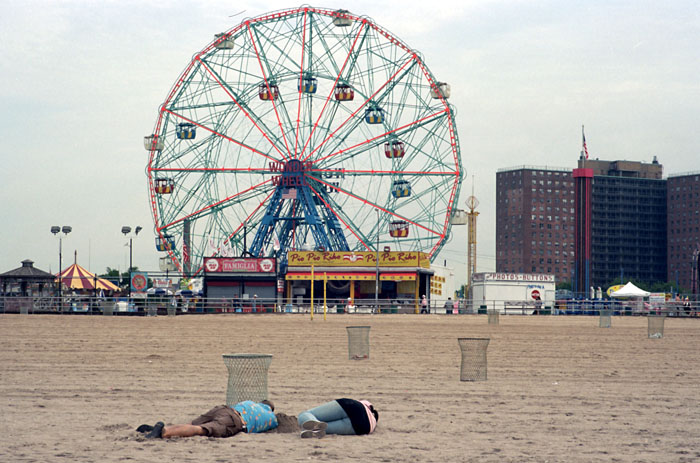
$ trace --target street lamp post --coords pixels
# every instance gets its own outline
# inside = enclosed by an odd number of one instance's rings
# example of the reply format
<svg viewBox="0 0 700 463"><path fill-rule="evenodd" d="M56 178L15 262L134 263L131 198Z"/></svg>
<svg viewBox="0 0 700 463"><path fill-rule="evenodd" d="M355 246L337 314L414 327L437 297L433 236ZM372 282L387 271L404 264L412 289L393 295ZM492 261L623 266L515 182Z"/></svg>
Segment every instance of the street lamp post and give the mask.
<svg viewBox="0 0 700 463"><path fill-rule="evenodd" d="M243 226L244 231L243 238L243 252L242 256L246 257L245 256L247 252L247 241L246 243L247 237L247 221L244 221Z"/></svg>
<svg viewBox="0 0 700 463"><path fill-rule="evenodd" d="M55 235L53 236L59 235L59 261L58 276L59 274L58 283L58 290L59 310L62 310L62 281L61 277L62 267L62 236L58 232L63 232L67 236L72 230L72 226L52 226L50 230Z"/></svg>
<svg viewBox="0 0 700 463"><path fill-rule="evenodd" d="M377 239L376 248L375 265L376 269L375 282L375 312L379 314L378 292L379 294L379 248L380 226L380 212L377 208L377 217L378 215L377 224Z"/></svg>
<svg viewBox="0 0 700 463"><path fill-rule="evenodd" d="M130 251L129 258L129 267L128 271L129 277L128 286L129 288L128 293L128 297L130 301L131 295L131 274L133 265L132 264L132 252L133 236L137 236L140 231L142 230L142 226L137 226L134 231L134 235L129 237L129 247ZM125 236L131 233L131 226L123 226L121 231Z"/></svg>

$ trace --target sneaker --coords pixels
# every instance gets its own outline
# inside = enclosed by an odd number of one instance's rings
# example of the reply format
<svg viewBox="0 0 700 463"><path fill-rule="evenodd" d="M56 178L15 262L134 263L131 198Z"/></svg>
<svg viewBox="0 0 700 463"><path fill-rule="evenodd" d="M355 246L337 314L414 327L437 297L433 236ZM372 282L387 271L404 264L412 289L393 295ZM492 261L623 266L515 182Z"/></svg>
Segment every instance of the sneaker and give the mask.
<svg viewBox="0 0 700 463"><path fill-rule="evenodd" d="M302 429L307 430L313 430L311 431L321 430L325 431L327 428L327 423L325 422L313 420L305 421L302 425Z"/></svg>
<svg viewBox="0 0 700 463"><path fill-rule="evenodd" d="M164 427L164 423L162 422L157 422L150 432L148 432L145 436L146 438L151 439L158 438L162 438L162 432Z"/></svg>
<svg viewBox="0 0 700 463"><path fill-rule="evenodd" d="M153 430L153 426L152 426L145 424L141 424L136 430L137 432L142 433L147 433Z"/></svg>
<svg viewBox="0 0 700 463"><path fill-rule="evenodd" d="M302 437L300 438L323 438L326 434L326 430L324 429L316 430L312 430L308 429L310 430L305 430L301 432L300 436Z"/></svg>

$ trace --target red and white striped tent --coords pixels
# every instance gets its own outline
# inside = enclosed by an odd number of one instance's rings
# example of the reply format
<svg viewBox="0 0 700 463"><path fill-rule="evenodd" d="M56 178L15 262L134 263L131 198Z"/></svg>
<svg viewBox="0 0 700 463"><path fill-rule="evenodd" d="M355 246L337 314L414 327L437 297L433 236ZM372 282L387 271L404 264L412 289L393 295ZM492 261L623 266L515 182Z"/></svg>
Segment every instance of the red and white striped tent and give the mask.
<svg viewBox="0 0 700 463"><path fill-rule="evenodd" d="M63 286L77 290L94 290L96 286L97 290L114 291L119 290L119 287L113 283L105 279L97 277L95 274L88 271L76 263L67 268L57 275L57 279L60 279Z"/></svg>

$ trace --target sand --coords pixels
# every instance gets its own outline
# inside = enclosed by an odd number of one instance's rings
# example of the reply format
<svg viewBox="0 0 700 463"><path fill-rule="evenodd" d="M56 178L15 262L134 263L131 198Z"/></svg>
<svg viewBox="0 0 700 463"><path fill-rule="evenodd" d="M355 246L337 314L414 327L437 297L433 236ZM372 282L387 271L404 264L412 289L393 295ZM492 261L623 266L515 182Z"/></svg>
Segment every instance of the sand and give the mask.
<svg viewBox="0 0 700 463"><path fill-rule="evenodd" d="M329 315L328 321L299 314L223 315L197 316L122 317L31 315L0 315L0 462L229 462L267 461L490 462L679 462L700 460L700 319L667 319L663 339L648 339L645 317L612 318L612 329L598 328L597 317L501 316L499 326L488 325L486 315ZM140 424L162 420L168 424L186 422L225 400L227 373L220 354L245 352L274 354L269 373L269 394L279 411L292 415L336 397L369 398L381 413L378 428L371 436L328 436L323 439L300 439L296 433L240 434L228 439L195 438L168 440L146 440L133 430ZM487 382L459 382L460 355L457 337L489 337ZM371 325L371 351L369 360L347 360L347 325Z"/></svg>

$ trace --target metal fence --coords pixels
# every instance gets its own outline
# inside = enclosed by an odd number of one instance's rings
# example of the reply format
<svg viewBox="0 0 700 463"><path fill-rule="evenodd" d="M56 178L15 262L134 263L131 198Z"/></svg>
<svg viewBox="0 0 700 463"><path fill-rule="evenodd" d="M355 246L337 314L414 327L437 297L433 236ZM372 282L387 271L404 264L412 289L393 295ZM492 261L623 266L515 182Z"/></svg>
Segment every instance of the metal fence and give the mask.
<svg viewBox="0 0 700 463"><path fill-rule="evenodd" d="M343 314L416 314L421 312L420 302L412 299L377 300L373 298L352 300L342 299L325 299L316 299L312 302L309 298L295 297L293 302L287 303L278 299L253 298L245 299L188 297L172 296L103 298L83 296L57 297L32 297L0 296L0 313L34 314L104 314L123 315L167 315L225 313L237 314L272 313L310 313L313 307L314 313ZM533 302L496 300L480 301L433 299L429 303L427 313L441 315L476 314L487 315L488 311L496 310L502 315L599 315L607 310L613 316L641 316L658 314L674 317L698 317L700 313L700 301L667 301L663 303L652 303L633 301L592 300L560 301L535 305Z"/></svg>

